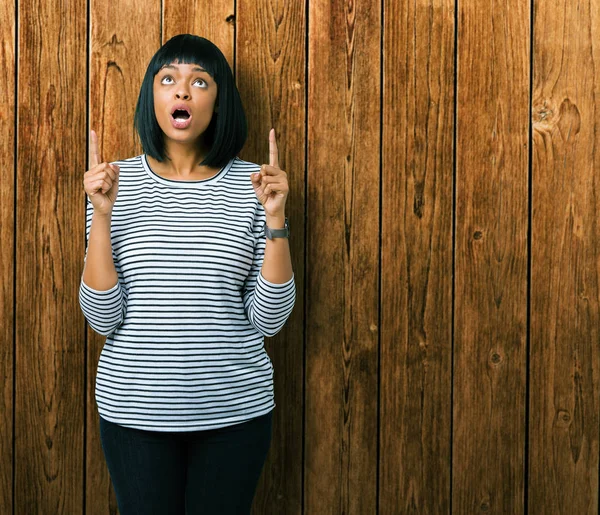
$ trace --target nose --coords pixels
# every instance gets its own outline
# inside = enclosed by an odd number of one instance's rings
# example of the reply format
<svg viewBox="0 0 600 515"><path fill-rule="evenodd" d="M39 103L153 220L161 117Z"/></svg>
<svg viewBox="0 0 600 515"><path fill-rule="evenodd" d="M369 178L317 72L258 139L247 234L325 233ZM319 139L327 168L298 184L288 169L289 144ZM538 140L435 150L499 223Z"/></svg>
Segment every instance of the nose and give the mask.
<svg viewBox="0 0 600 515"><path fill-rule="evenodd" d="M186 91L181 90L176 93L176 97L179 99L189 99L190 97L189 93Z"/></svg>

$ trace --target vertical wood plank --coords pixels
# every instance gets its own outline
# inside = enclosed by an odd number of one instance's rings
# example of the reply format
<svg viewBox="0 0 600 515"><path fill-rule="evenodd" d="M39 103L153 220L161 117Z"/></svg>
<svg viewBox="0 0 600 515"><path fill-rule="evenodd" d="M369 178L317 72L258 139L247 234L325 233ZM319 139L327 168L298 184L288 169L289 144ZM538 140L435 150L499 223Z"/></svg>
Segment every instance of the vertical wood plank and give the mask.
<svg viewBox="0 0 600 515"><path fill-rule="evenodd" d="M453 489L452 510L457 513L521 514L524 510L525 386L526 362L528 181L529 23L529 3L512 0L503 4L492 2L459 2L456 210L455 323L454 392Z"/></svg>
<svg viewBox="0 0 600 515"><path fill-rule="evenodd" d="M600 226L597 221L600 210L600 159L598 155L600 116L598 107L600 47L597 36L600 20L599 4L590 0L575 3L563 0L535 1L534 84L532 107L534 148L533 157L531 328L531 394L529 514L572 513L590 514L598 512L599 340Z"/></svg>
<svg viewBox="0 0 600 515"><path fill-rule="evenodd" d="M80 273L80 251L84 239L78 229L83 218L83 205L76 200L81 198L81 175L84 170L85 81L86 71L86 5L84 0L47 2L36 0L19 0L18 124L16 239L17 256L15 432L15 513L80 513L83 505L84 354L85 350L83 317L78 307L77 295Z"/></svg>
<svg viewBox="0 0 600 515"><path fill-rule="evenodd" d="M384 42L382 183L381 318L381 391L379 512L383 514L414 513L450 513L450 486L452 318L452 222L454 67L454 0L440 0L422 5L389 0L384 5Z"/></svg>
<svg viewBox="0 0 600 515"><path fill-rule="evenodd" d="M104 0L91 0L91 57L89 110L90 116L89 127L98 133L101 157L105 161L113 161L138 155L143 151L133 124L135 108L142 80L151 57L161 45L161 0L115 0L109 3ZM106 338L88 328L87 421L87 451L86 514L117 513L116 501L100 443L98 428L99 419L95 397L95 381L99 356ZM82 215L79 225L84 233L85 219Z"/></svg>
<svg viewBox="0 0 600 515"><path fill-rule="evenodd" d="M1 186L0 191L0 355L0 432L0 513L13 513L13 392L14 308L14 212L15 158L14 154L15 136L14 132L15 114L15 45L16 41L15 20L15 0L7 0L0 5L0 69L5 71L3 86L0 90L0 173Z"/></svg>
<svg viewBox="0 0 600 515"><path fill-rule="evenodd" d="M380 65L381 6L378 0L353 1L309 2L308 188L307 287L306 360L305 513L342 513L351 514L374 513L377 495L377 438L379 278L380 96Z"/></svg>
<svg viewBox="0 0 600 515"><path fill-rule="evenodd" d="M233 71L234 69L234 49L235 7L234 0L163 0L163 31L162 38L163 44L177 34L187 33L197 35L210 40L219 48L227 59Z"/></svg>
<svg viewBox="0 0 600 515"><path fill-rule="evenodd" d="M306 27L304 2L274 2L270 0L237 0L236 78L249 124L248 140L240 155L242 159L259 164L269 163L268 135L271 127L275 128L278 145L280 167L287 173L290 190L286 205L286 212L291 228L290 247L297 294L294 309L284 327L274 338L265 338L265 347L273 363L276 407L274 413L272 443L256 494L253 512L258 515L302 514L303 363L304 315L305 136L305 47Z"/></svg>

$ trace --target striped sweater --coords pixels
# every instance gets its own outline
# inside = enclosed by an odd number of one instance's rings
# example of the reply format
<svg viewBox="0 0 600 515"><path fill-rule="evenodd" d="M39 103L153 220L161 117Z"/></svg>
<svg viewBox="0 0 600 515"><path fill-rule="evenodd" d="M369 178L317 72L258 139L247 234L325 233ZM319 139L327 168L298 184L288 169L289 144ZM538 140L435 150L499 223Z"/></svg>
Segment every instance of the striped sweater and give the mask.
<svg viewBox="0 0 600 515"><path fill-rule="evenodd" d="M269 412L274 408L273 366L264 348L264 336L272 336L280 330L292 311L296 294L294 277L282 285L269 282L260 274L265 247L265 212L254 192L249 174L260 170L259 165L234 157L213 177L199 181L175 181L163 178L151 170L146 157L141 155L114 163L120 166L119 193L112 212L111 235L113 256L119 282L108 291L93 290L81 280L79 294L80 306L90 326L107 337L99 359L95 388L95 397L100 415L107 420L129 427L159 431L191 431L217 428L242 422ZM88 197L86 213L86 241L89 237L93 209Z"/></svg>

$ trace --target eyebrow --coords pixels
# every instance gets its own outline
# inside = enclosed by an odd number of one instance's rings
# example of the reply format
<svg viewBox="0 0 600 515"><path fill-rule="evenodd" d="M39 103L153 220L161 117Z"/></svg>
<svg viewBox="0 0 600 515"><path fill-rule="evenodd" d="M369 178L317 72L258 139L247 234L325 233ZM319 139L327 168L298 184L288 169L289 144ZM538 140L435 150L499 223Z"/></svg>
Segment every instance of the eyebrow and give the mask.
<svg viewBox="0 0 600 515"><path fill-rule="evenodd" d="M173 65L165 65L160 69L163 69L167 68L179 70L179 69L177 66ZM191 70L194 72L198 71L199 72L206 72L208 71L200 67L195 67Z"/></svg>

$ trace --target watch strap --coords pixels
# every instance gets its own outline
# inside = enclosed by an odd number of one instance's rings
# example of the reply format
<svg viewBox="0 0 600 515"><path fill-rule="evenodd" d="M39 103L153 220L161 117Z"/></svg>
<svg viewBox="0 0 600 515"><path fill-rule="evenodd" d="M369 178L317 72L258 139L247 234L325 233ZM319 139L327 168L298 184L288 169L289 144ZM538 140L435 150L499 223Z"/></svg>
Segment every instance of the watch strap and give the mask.
<svg viewBox="0 0 600 515"><path fill-rule="evenodd" d="M289 238L289 226L288 219L286 216L285 221L284 228L276 229L272 229L268 227L265 222L265 235L268 239L281 238Z"/></svg>

